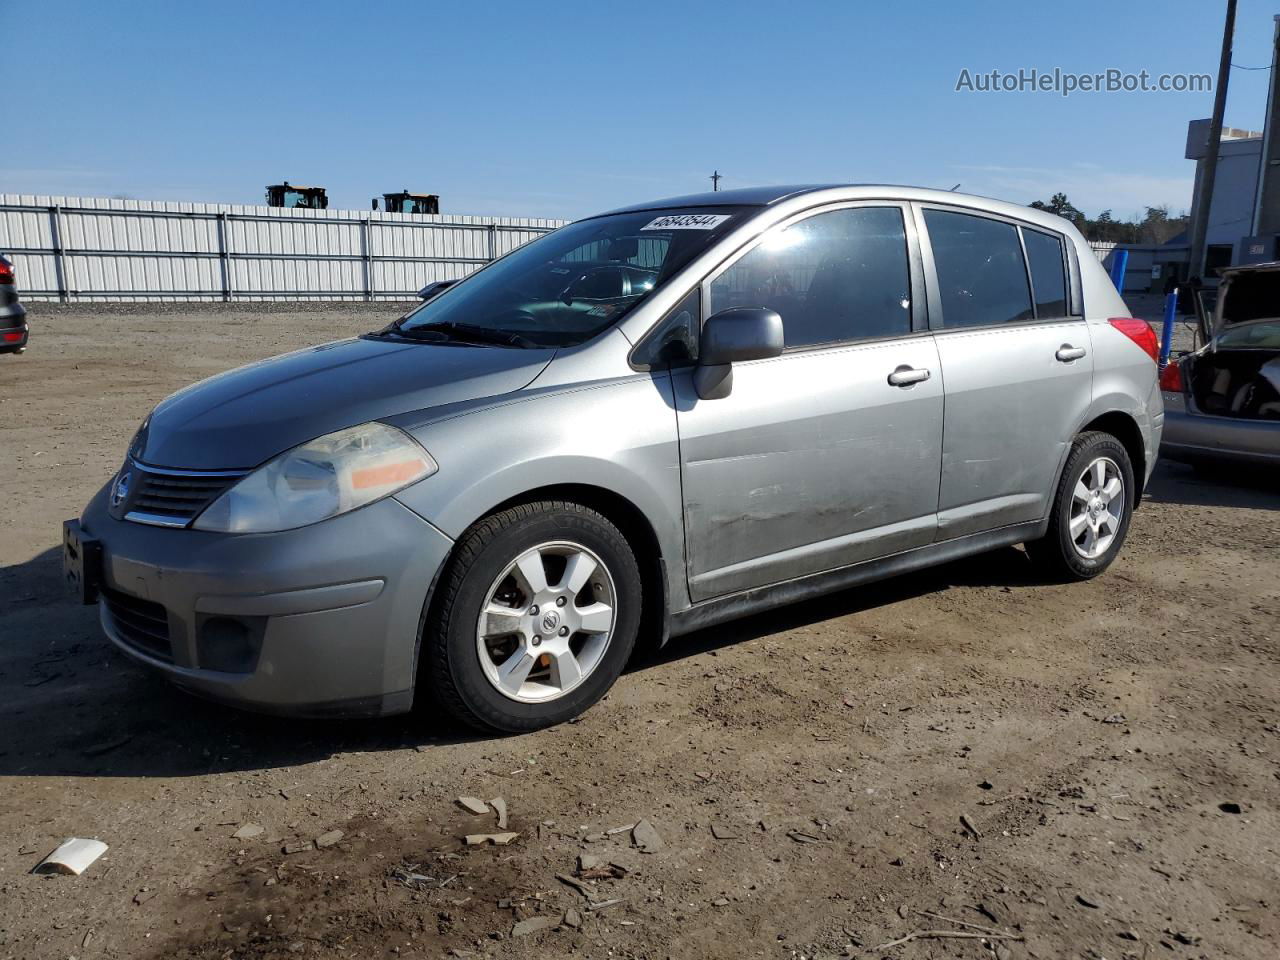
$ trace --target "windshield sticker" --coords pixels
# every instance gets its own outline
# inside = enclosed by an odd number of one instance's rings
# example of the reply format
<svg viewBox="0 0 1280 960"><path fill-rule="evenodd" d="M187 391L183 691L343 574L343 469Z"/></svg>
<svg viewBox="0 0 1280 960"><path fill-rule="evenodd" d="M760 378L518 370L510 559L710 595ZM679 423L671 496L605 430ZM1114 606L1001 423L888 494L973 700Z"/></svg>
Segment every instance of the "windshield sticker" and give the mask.
<svg viewBox="0 0 1280 960"><path fill-rule="evenodd" d="M712 230L731 218L730 215L686 214L682 215L669 215L658 217L642 228L642 230L666 230L679 229Z"/></svg>

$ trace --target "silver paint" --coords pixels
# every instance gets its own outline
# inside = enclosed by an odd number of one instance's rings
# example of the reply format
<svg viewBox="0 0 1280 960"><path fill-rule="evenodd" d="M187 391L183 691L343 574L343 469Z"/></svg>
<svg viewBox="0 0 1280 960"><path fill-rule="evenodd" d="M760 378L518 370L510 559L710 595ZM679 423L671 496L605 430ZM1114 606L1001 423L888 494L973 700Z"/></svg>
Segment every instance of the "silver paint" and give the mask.
<svg viewBox="0 0 1280 960"><path fill-rule="evenodd" d="M759 204L735 228L624 317L618 326L581 345L551 351L346 341L251 366L182 391L156 409L141 460L179 469L250 468L307 439L374 418L407 429L439 462L440 472L372 505L298 530L266 535L223 535L149 527L109 517L106 488L85 510L84 527L103 544L108 586L165 605L174 637L174 664L150 663L187 687L258 708L311 712L395 712L411 704L422 613L457 537L505 502L541 496L584 497L622 515L637 548L655 544L666 580L645 582L646 595L664 602L672 634L793 598L1035 537L1047 526L1049 503L1073 436L1102 416L1121 419L1138 439L1133 450L1139 488L1153 469L1164 415L1152 361L1106 320L1129 313L1080 233L1066 221L1034 209L954 193L884 186L834 186L704 194L696 203ZM907 213L914 293L910 335L787 351L777 357L732 363L732 389L715 400L698 397L692 367L643 372L630 365L631 350L670 308L776 224L866 200L900 204ZM1059 233L1070 248L1071 284L1083 304L1084 320L933 331L938 315L926 241L913 226L921 203L1010 218ZM267 618L263 658L257 672L243 676L211 673L198 665L194 632L200 610L237 607ZM637 209L668 209L678 203L660 201Z"/></svg>

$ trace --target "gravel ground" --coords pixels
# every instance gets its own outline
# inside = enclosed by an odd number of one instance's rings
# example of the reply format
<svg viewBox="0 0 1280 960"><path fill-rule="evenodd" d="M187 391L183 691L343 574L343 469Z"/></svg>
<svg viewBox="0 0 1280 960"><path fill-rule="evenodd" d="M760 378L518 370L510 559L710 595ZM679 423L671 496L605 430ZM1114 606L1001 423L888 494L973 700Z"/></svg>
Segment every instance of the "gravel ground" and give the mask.
<svg viewBox="0 0 1280 960"><path fill-rule="evenodd" d="M1160 466L1119 560L1103 578L1076 586L1038 583L1015 548L696 633L635 664L607 699L577 722L523 737L463 737L430 716L361 723L294 722L250 716L188 698L115 654L96 629L95 611L69 603L60 584L59 521L74 515L117 466L128 437L154 402L186 383L258 357L374 327L397 312L392 305L33 308L31 351L0 360L0 958L494 957L801 957L1274 958L1280 950L1280 502L1274 477L1201 477L1180 466ZM80 878L31 876L28 871L65 836L101 837L111 849ZM496 814L469 814L455 803L462 796L504 799L516 838L509 845L465 847L462 836L497 830ZM657 850L641 850L628 827L644 819L658 834ZM920 930L972 935L899 941Z"/></svg>

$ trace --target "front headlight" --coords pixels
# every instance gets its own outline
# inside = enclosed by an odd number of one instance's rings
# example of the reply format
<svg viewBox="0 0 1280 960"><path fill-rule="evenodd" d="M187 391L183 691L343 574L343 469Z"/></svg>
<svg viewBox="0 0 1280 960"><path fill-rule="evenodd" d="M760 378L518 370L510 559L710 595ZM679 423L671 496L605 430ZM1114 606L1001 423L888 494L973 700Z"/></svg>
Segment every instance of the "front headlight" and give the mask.
<svg viewBox="0 0 1280 960"><path fill-rule="evenodd" d="M126 457L138 460L144 460L148 433L152 414L148 413L130 441Z"/></svg>
<svg viewBox="0 0 1280 960"><path fill-rule="evenodd" d="M229 533L259 533L292 529L342 514L390 495L438 470L435 460L403 430L375 421L323 436L284 453L242 478L201 513L192 526L196 529Z"/></svg>

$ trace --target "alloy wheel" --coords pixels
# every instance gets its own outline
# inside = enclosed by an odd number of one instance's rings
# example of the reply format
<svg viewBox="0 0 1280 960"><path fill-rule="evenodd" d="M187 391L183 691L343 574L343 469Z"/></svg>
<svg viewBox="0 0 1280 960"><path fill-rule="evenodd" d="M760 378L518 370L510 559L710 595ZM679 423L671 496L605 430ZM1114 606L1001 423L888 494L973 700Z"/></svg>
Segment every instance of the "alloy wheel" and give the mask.
<svg viewBox="0 0 1280 960"><path fill-rule="evenodd" d="M1109 457L1098 457L1085 468L1072 490L1069 536L1077 553L1083 558L1092 560L1104 555L1111 546L1120 530L1125 508L1124 481L1119 466Z"/></svg>
<svg viewBox="0 0 1280 960"><path fill-rule="evenodd" d="M544 702L562 697L586 680L602 660L612 638L617 617L613 576L598 555L578 543L556 540L535 546L518 555L491 584L477 621L476 644L482 669L492 686L509 699L527 703Z"/></svg>

